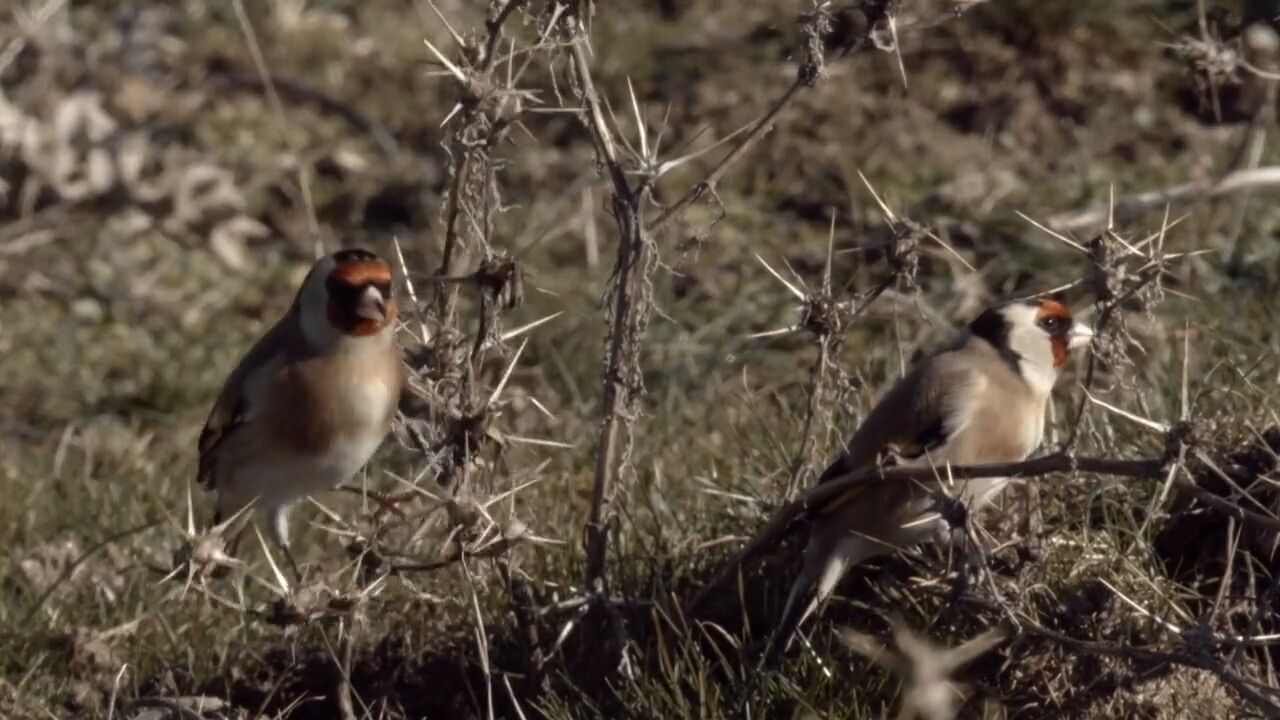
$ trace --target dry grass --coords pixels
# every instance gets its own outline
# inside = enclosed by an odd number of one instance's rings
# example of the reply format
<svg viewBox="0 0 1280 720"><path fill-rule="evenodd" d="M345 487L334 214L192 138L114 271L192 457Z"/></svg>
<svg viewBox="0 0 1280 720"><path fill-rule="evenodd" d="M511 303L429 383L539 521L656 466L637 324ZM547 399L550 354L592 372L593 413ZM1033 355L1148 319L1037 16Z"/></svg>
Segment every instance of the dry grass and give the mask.
<svg viewBox="0 0 1280 720"><path fill-rule="evenodd" d="M0 245L0 539L9 550L0 587L0 717L278 717L855 717L959 706L964 717L1200 717L1276 711L1276 454L1279 450L1276 214L1259 184L1251 201L1223 179L1271 166L1274 88L1230 53L1242 19L1212 5L1202 22L1191 3L992 0L954 18L921 1L897 6L895 51L859 42L857 16L820 17L790 3L658 2L586 12L542 3L401 3L377 2L74 5L43 0L0 18ZM1009 512L979 519L988 574L964 586L954 560L930 549L855 572L801 647L780 665L757 673L749 658L778 614L797 548L776 542L708 593L717 571L798 494L900 369L993 299L1070 285L1066 297L1106 326L1108 341L1061 383L1045 444L1094 458L1153 460L1131 479L1062 466L1010 493ZM317 249L365 244L406 269L404 341L416 373L400 424L361 482L407 500L393 509L350 492L319 498L296 542L308 576L288 589L256 546L223 578L212 571L207 502L192 484L195 436L221 379L249 341L281 312ZM1080 225L1067 243L1018 216L1059 227L1079 209L1111 206L1122 208L1111 233ZM882 46L893 41L879 2L860 3ZM1167 210L1128 195L1189 186Z"/></svg>

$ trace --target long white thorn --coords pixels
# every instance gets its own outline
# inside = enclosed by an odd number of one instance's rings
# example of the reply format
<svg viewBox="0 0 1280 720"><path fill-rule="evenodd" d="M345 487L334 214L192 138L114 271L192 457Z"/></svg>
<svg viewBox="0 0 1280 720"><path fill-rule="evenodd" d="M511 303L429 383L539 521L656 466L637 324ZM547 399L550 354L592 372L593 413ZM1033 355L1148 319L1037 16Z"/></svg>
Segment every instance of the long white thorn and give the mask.
<svg viewBox="0 0 1280 720"><path fill-rule="evenodd" d="M1189 384L1188 375L1189 357L1190 353L1189 348L1189 338L1190 332L1188 320L1184 327L1183 359L1181 371L1180 404L1180 419L1185 422L1189 417Z"/></svg>
<svg viewBox="0 0 1280 720"><path fill-rule="evenodd" d="M757 123L753 122L739 128L727 136L704 148L690 152L679 157L661 163L654 174L661 176L685 163L695 159L728 143L740 134L748 130ZM683 143L683 147L687 147L702 134L704 130L700 130L690 142Z"/></svg>
<svg viewBox="0 0 1280 720"><path fill-rule="evenodd" d="M801 302L805 302L807 299L806 295L784 278L765 261L758 253L754 253L755 258Z"/></svg>
<svg viewBox="0 0 1280 720"><path fill-rule="evenodd" d="M430 334L425 321L421 320L421 312L417 296L401 247L398 235L393 235L393 246L404 278L406 289L414 305L414 313L419 317L420 333L420 341L424 346L430 343Z"/></svg>
<svg viewBox="0 0 1280 720"><path fill-rule="evenodd" d="M439 62L461 83L466 84L467 80L465 73L437 49L429 40L424 38L424 44L436 57Z"/></svg>
<svg viewBox="0 0 1280 720"><path fill-rule="evenodd" d="M441 128L445 127L454 116L460 112L463 108L462 103L456 103L440 124Z"/></svg>
<svg viewBox="0 0 1280 720"><path fill-rule="evenodd" d="M1139 416L1110 404L1097 398L1086 389L1084 391L1087 398L1091 403L1099 406L1108 411L1151 429L1162 433L1169 431L1169 426L1165 424Z"/></svg>
<svg viewBox="0 0 1280 720"><path fill-rule="evenodd" d="M876 202L887 219L891 227L895 226L898 219L896 215L882 199L868 180L859 169L857 174Z"/></svg>
<svg viewBox="0 0 1280 720"><path fill-rule="evenodd" d="M1042 231L1054 238L1086 255L1090 254L1088 250L1083 246L1076 242L1038 222L1019 211L1014 211L1018 216Z"/></svg>
<svg viewBox="0 0 1280 720"><path fill-rule="evenodd" d="M826 263L825 263L823 279L823 293L830 293L831 289L834 248L834 236L838 212L833 208L831 212L827 249Z"/></svg>
<svg viewBox="0 0 1280 720"><path fill-rule="evenodd" d="M278 566L270 550L266 541L256 523L254 529L263 550L265 556L278 584L278 588L282 596L287 597L290 592L289 582Z"/></svg>
<svg viewBox="0 0 1280 720"><path fill-rule="evenodd" d="M933 240L938 244L946 251L955 258L966 268L971 272L978 272L962 255L931 231L926 231L926 236Z"/></svg>
<svg viewBox="0 0 1280 720"><path fill-rule="evenodd" d="M189 536L194 536L196 533L194 518L194 514L193 501L190 486L188 483L186 490L187 498L187 532Z"/></svg>
<svg viewBox="0 0 1280 720"><path fill-rule="evenodd" d="M791 327L780 328L751 334L746 336L747 339L755 339L778 336L796 332L802 329L800 326L789 326Z"/></svg>
<svg viewBox="0 0 1280 720"><path fill-rule="evenodd" d="M504 342L513 339L562 315L564 311L558 311L552 314L531 322L527 324L503 333L501 338Z"/></svg>
<svg viewBox="0 0 1280 720"><path fill-rule="evenodd" d="M445 16L435 4L433 0L427 0L428 4L441 22L448 31L453 39L459 47L465 48L466 44L462 37L454 29Z"/></svg>
<svg viewBox="0 0 1280 720"><path fill-rule="evenodd" d="M548 410L536 397L530 395L528 398L532 405L547 418L554 421L556 419L555 415Z"/></svg>
<svg viewBox="0 0 1280 720"><path fill-rule="evenodd" d="M564 449L571 449L576 446L571 444L552 440L514 435L504 434L503 438L508 441L513 443L534 445L559 448Z"/></svg>
<svg viewBox="0 0 1280 720"><path fill-rule="evenodd" d="M514 370L518 361L528 342L528 338L526 338L517 350L485 405L487 407L491 406L497 400Z"/></svg>
<svg viewBox="0 0 1280 720"><path fill-rule="evenodd" d="M643 162L647 164L650 160L648 146L647 131L630 76L627 76L627 83L629 94L638 133L640 146L640 154Z"/></svg>

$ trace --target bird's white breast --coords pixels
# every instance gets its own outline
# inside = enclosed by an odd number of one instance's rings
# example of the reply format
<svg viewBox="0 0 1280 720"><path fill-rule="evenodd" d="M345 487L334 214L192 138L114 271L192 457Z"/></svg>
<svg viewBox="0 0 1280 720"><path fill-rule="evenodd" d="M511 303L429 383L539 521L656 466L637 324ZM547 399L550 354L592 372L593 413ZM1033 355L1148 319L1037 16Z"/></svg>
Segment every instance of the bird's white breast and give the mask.
<svg viewBox="0 0 1280 720"><path fill-rule="evenodd" d="M334 484L343 482L357 472L371 457L383 440L386 433L386 419L391 412L395 400L387 384L377 377L367 377L350 385L344 399L349 403L351 424L340 433L331 447L319 461L330 469L333 475L338 477Z"/></svg>
<svg viewBox="0 0 1280 720"><path fill-rule="evenodd" d="M390 412L394 399L388 386L380 377L368 377L351 384L346 398L350 405L355 423L360 426L382 428L386 418Z"/></svg>
<svg viewBox="0 0 1280 720"><path fill-rule="evenodd" d="M276 459L264 467L256 468L262 475L274 477L274 481L262 484L275 487L283 499L311 494L330 489L347 482L368 462L385 438L387 428L386 420L396 400L387 384L380 379L366 376L341 387L340 401L345 404L344 422L325 451L316 455L291 455Z"/></svg>
<svg viewBox="0 0 1280 720"><path fill-rule="evenodd" d="M947 482L947 464L962 465L1015 462L1025 459L1041 442L1045 420L1043 402L1033 397L1011 397L992 392L986 384L980 384L953 412L948 424L950 435L943 444L911 462L913 466L934 468L943 483L943 490L975 512L993 501L1009 485L1009 477L980 478ZM904 532L903 545L924 541L943 528L940 523L935 527L922 523ZM914 502L910 513L933 516L933 498L920 498Z"/></svg>
<svg viewBox="0 0 1280 720"><path fill-rule="evenodd" d="M380 424L359 433L350 435L337 441L322 454L282 453L271 453L256 457L236 467L234 473L224 479L219 490L219 504L231 513L256 498L265 508L290 504L306 496L333 489L349 481L367 463L384 439L384 433Z"/></svg>

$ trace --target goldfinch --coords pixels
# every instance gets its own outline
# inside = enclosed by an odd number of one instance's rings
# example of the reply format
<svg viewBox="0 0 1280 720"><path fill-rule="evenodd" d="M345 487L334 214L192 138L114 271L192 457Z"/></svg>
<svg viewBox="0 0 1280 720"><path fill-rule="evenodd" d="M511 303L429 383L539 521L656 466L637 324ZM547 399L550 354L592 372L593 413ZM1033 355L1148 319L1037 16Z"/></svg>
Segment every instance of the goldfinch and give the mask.
<svg viewBox="0 0 1280 720"><path fill-rule="evenodd" d="M1087 326L1075 322L1068 308L1052 299L1010 302L984 311L953 345L921 362L882 397L846 445L843 452L818 479L821 484L878 463L937 468L940 477L945 477L945 466L1023 461L1040 444L1049 395L1072 349L1087 345L1095 333ZM785 650L798 626L829 596L847 570L869 558L944 537L947 524L935 511L942 483L906 482L855 487L814 512L802 570L792 588L772 642L774 651ZM1008 478L986 478L958 482L948 490L973 513L989 502L1006 486Z"/></svg>
<svg viewBox="0 0 1280 720"><path fill-rule="evenodd" d="M389 431L406 375L400 349L394 338L397 309L389 264L367 251L348 248L318 260L306 276L287 314L253 345L227 378L199 437L198 483L216 493L215 525L255 503L268 520L268 533L298 573L289 548L288 514L298 500L348 481L371 457Z"/></svg>

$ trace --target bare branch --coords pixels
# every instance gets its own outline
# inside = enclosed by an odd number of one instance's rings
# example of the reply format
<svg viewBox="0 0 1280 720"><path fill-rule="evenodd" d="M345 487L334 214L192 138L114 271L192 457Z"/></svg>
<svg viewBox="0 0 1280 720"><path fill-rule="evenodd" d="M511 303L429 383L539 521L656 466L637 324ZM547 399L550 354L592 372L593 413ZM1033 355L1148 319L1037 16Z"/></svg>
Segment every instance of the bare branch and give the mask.
<svg viewBox="0 0 1280 720"><path fill-rule="evenodd" d="M611 504L621 464L620 438L624 423L628 425L637 389L630 387L631 375L638 373L640 335L644 329L646 313L639 306L638 296L650 270L649 252L638 199L631 188L618 158L616 144L605 120L586 54L586 39L580 35L571 45L574 74L586 106L586 120L600 161L604 166L613 185L612 205L619 230L618 254L613 273L612 304L601 410L602 415L590 512L586 529L586 561L585 584L589 592L603 592L607 543L607 525L612 513Z"/></svg>
<svg viewBox="0 0 1280 720"><path fill-rule="evenodd" d="M1194 181L1166 188L1116 198L1114 208L1115 222L1121 222L1131 219L1137 215L1169 204L1196 202L1212 199L1245 191L1280 191L1280 166L1266 166L1232 172L1215 180ZM1112 214L1112 208L1108 205L1098 205L1083 210L1060 213L1049 218L1047 226L1060 232L1083 230L1104 225Z"/></svg>
<svg viewBox="0 0 1280 720"><path fill-rule="evenodd" d="M871 467L814 487L798 498L779 509L751 542L727 561L724 565L686 606L688 614L692 614L711 593L728 582L741 566L801 528L799 521L810 513L823 507L853 488L870 484L938 481L938 472L932 468L892 467L887 468ZM1025 478L1040 477L1055 473L1073 473L1080 472L1148 480L1163 480L1169 464L1165 458L1119 459L1100 457L1074 457L1062 452L1021 462L965 466L947 466L947 479L957 481L994 477ZM1174 479L1180 489L1238 521L1269 530L1280 530L1280 519L1248 510L1185 479Z"/></svg>

